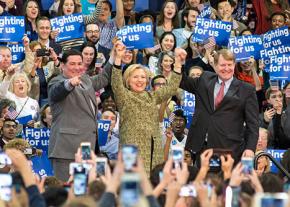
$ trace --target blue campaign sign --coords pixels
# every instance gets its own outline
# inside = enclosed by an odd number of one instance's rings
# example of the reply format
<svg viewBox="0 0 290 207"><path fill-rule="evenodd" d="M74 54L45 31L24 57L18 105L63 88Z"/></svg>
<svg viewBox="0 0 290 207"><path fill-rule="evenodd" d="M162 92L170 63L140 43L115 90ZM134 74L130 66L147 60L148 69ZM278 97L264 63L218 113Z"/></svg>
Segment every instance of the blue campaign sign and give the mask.
<svg viewBox="0 0 290 207"><path fill-rule="evenodd" d="M99 1L93 0L81 0L82 10L82 14L87 15L92 14L95 10L95 3Z"/></svg>
<svg viewBox="0 0 290 207"><path fill-rule="evenodd" d="M230 38L228 48L234 53L236 57L236 61L239 62L244 60L248 60L250 57L254 57L254 59L260 59L260 52L263 48L263 44L261 36L257 35L242 35L244 36L239 36Z"/></svg>
<svg viewBox="0 0 290 207"><path fill-rule="evenodd" d="M60 42L74 39L78 38L82 38L84 34L84 28L83 15L81 14L73 14L71 15L61 16L50 20L52 28L52 30L57 30L59 31L59 35L56 38L56 42Z"/></svg>
<svg viewBox="0 0 290 207"><path fill-rule="evenodd" d="M194 42L203 42L206 40L210 37L215 37L216 43L217 45L226 46L228 45L228 42L230 35L232 27L232 23L228 22L203 18L198 17L196 21L195 28L193 33L193 37L192 37Z"/></svg>
<svg viewBox="0 0 290 207"><path fill-rule="evenodd" d="M210 16L212 12L210 4L206 3L203 4L204 6L199 15L199 17L204 18L210 18Z"/></svg>
<svg viewBox="0 0 290 207"><path fill-rule="evenodd" d="M52 176L54 175L50 160L49 161L48 157L46 153L43 153L42 156L36 156L31 158L32 165L32 169L34 173L39 175L41 177Z"/></svg>
<svg viewBox="0 0 290 207"><path fill-rule="evenodd" d="M0 16L0 42L22 42L22 39L25 33L25 21L23 16Z"/></svg>
<svg viewBox="0 0 290 207"><path fill-rule="evenodd" d="M184 103L183 108L185 117L186 116L193 115L195 110L195 95L186 91L184 91Z"/></svg>
<svg viewBox="0 0 290 207"><path fill-rule="evenodd" d="M270 79L272 80L276 79L283 80L290 80L290 53L288 54L282 54L274 56L271 56L270 59L268 59L264 61L265 65L265 71L269 72L270 74Z"/></svg>
<svg viewBox="0 0 290 207"><path fill-rule="evenodd" d="M8 44L7 47L9 47L12 53L12 62L13 64L18 63L24 60L25 56L24 50L24 46L21 44Z"/></svg>
<svg viewBox="0 0 290 207"><path fill-rule="evenodd" d="M286 150L274 149L268 149L267 152L272 155L275 159L275 161L276 159L279 163L283 157L283 155ZM271 171L272 172L276 173L278 172L278 168L271 162L273 161L270 161Z"/></svg>
<svg viewBox="0 0 290 207"><path fill-rule="evenodd" d="M105 146L107 142L109 130L110 130L110 120L98 120L98 142L99 146Z"/></svg>
<svg viewBox="0 0 290 207"><path fill-rule="evenodd" d="M119 30L116 34L122 41L126 46L129 49L139 49L150 48L154 46L153 29L152 24L150 23L141 23L143 24L138 24L125 26Z"/></svg>
<svg viewBox="0 0 290 207"><path fill-rule="evenodd" d="M264 59L268 59L272 57L277 55L282 54L290 53L290 37L288 27L283 27L273 30L271 30L263 35L262 34L263 39L263 43L264 49L260 51L261 58Z"/></svg>
<svg viewBox="0 0 290 207"><path fill-rule="evenodd" d="M22 130L24 130L24 136L31 146L41 150L45 152L48 152L49 139L50 135L50 129L46 128L28 128L28 127Z"/></svg>
<svg viewBox="0 0 290 207"><path fill-rule="evenodd" d="M23 117L17 118L18 123L23 125L27 124L31 119L32 121L32 115L27 115L29 116L25 116Z"/></svg>
<svg viewBox="0 0 290 207"><path fill-rule="evenodd" d="M144 0L140 1L135 1L135 5L134 10L137 11L144 11L149 9L149 0ZM112 3L113 9L114 12L116 9L116 0L108 0Z"/></svg>

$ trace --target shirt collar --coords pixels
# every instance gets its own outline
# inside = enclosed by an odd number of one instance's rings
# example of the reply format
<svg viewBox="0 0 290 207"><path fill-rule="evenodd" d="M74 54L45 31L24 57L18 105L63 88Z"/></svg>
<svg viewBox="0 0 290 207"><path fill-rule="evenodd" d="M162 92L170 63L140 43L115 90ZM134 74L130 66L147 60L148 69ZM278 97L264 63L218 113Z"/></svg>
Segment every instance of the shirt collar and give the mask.
<svg viewBox="0 0 290 207"><path fill-rule="evenodd" d="M230 85L233 79L233 78L232 76L229 80L225 81L225 87L227 87L227 89ZM218 84L220 84L221 85L223 81L218 77Z"/></svg>

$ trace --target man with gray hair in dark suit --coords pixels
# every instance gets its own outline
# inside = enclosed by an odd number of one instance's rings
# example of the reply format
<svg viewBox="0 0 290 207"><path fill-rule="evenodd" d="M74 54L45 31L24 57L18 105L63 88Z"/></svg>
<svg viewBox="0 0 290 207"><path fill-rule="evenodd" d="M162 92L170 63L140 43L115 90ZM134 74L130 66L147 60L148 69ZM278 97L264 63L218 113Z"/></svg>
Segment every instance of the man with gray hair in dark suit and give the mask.
<svg viewBox="0 0 290 207"><path fill-rule="evenodd" d="M48 85L48 91L49 103L51 107L52 117L53 115L48 155L51 160L54 171L56 177L63 181L67 181L69 177L69 164L74 161L75 154L81 142L90 142L93 149L96 144L97 122L97 114L98 110L96 100L95 92L108 85L110 81L112 65L108 63L102 73L91 77L86 74L82 66L82 55L79 51L73 50L69 50L64 53L61 59L61 64L62 74L59 75L51 80Z"/></svg>

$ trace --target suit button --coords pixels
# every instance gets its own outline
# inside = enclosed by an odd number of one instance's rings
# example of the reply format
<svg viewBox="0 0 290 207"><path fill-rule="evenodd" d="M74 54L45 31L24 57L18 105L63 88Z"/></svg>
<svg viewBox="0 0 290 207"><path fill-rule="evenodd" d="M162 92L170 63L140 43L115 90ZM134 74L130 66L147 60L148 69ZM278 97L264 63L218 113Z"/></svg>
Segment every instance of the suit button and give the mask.
<svg viewBox="0 0 290 207"><path fill-rule="evenodd" d="M93 134L96 134L96 131L93 131Z"/></svg>

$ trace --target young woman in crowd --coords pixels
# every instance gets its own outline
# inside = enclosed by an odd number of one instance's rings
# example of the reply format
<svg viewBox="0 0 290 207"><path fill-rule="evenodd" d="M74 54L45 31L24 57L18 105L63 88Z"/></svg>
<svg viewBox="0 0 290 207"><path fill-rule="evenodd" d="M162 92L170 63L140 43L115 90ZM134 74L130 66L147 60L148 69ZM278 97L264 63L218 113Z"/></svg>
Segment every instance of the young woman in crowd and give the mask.
<svg viewBox="0 0 290 207"><path fill-rule="evenodd" d="M145 91L145 89L149 83L148 70L143 66L136 64L129 66L122 77L121 64L122 57L124 56L126 49L122 43L118 41L116 44L116 55L115 64L112 75L112 88L115 95L117 106L120 113L121 120L120 121L120 133L121 143L126 144L135 144L140 147L143 146L139 153L143 159L147 173L149 173L153 166L163 161L162 150L159 127L158 111L157 104L169 99L177 90L181 77L179 73L181 72L182 62L185 58L186 54L182 49L177 50L175 61L174 72L167 86L160 89L152 93Z"/></svg>
<svg viewBox="0 0 290 207"><path fill-rule="evenodd" d="M77 13L78 13L78 6L75 0L60 0L57 16L71 15ZM101 11L101 5L103 0L99 0L95 10L91 15L83 15L83 21L85 25L92 23L95 23L98 19L99 15ZM60 43L64 51L75 47L79 48L84 42L83 38L79 38L77 39L66 41L64 41ZM51 38L55 38L58 34L58 32L54 32L52 36L54 36Z"/></svg>
<svg viewBox="0 0 290 207"><path fill-rule="evenodd" d="M166 0L163 5L159 16L157 19L156 35L157 37L161 37L161 36L164 32L168 32L179 27L178 18L178 9L177 5L174 0Z"/></svg>
<svg viewBox="0 0 290 207"><path fill-rule="evenodd" d="M81 46L80 50L82 53L83 58L83 62L84 72L91 76L97 74L96 67L97 50L96 49L94 44L90 42L86 42Z"/></svg>
<svg viewBox="0 0 290 207"><path fill-rule="evenodd" d="M162 51L167 52L171 51L173 52L176 47L176 39L175 35L171 32L164 32L161 36L159 40L160 48L161 49L155 51L155 55L150 56L148 64L150 71L154 73L155 75L158 68L158 63L160 50L161 50Z"/></svg>
<svg viewBox="0 0 290 207"><path fill-rule="evenodd" d="M170 51L171 52L161 52L160 57L158 61L158 73L163 75L168 80L170 77L172 72L174 61L174 53Z"/></svg>
<svg viewBox="0 0 290 207"><path fill-rule="evenodd" d="M40 11L38 2L35 0L28 0L24 3L23 10L24 8L23 14L25 18L25 32L30 40L31 41L36 40L38 39L38 35L36 31L36 20L40 15Z"/></svg>

